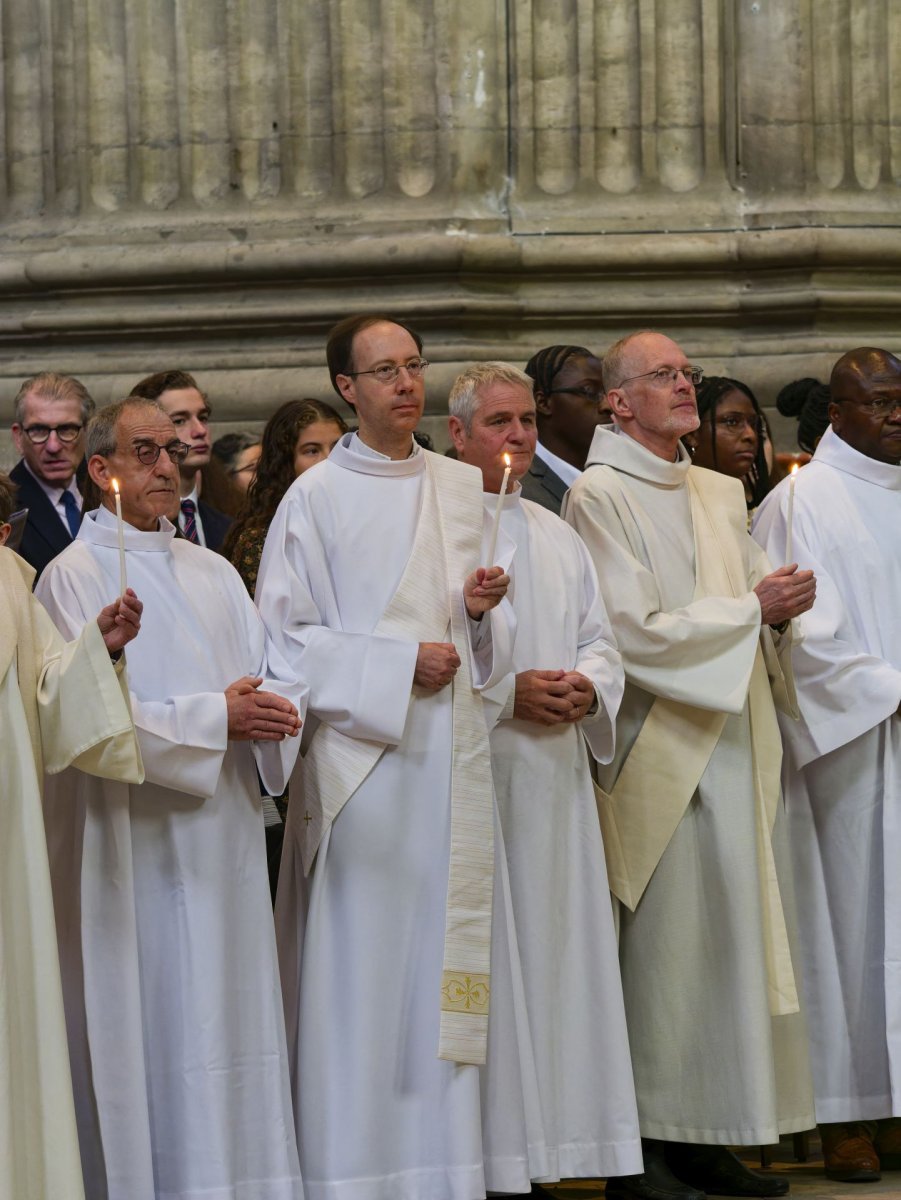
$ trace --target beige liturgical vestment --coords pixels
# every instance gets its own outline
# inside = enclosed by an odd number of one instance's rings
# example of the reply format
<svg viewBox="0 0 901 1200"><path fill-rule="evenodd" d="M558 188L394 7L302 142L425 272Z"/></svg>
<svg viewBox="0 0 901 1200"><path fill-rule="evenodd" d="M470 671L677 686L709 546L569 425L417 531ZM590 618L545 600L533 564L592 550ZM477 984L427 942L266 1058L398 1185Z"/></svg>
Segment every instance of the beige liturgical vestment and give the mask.
<svg viewBox="0 0 901 1200"><path fill-rule="evenodd" d="M784 842L779 785L781 748L773 700L793 710L791 675L783 673L770 630L760 628L760 606L752 589L771 568L747 534L744 500L739 482L691 466L686 454L669 464L621 433L597 430L585 473L568 494L565 515L589 545L625 665L627 685L617 725L617 751L611 766L599 769L599 806L611 888L620 903L620 953L642 1135L691 1142L752 1144L776 1141L780 1132L809 1127L812 1116L809 1073L791 951L793 908Z"/></svg>
<svg viewBox="0 0 901 1200"><path fill-rule="evenodd" d="M77 642L66 645L30 589L35 572L13 552L0 547L0 722L4 731L0 761L0 1121L0 1196L16 1200L82 1200L83 1190L64 1021L52 899L41 805L41 784L44 771L56 773L71 764L94 774L136 782L144 778L129 709L124 666L113 668L96 623L90 622Z"/></svg>

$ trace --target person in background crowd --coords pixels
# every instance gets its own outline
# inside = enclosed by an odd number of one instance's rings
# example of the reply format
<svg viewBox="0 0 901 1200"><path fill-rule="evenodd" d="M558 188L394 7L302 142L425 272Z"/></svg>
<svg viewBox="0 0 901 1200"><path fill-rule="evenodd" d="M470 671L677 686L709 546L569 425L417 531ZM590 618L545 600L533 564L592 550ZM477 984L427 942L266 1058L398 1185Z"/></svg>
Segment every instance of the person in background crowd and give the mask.
<svg viewBox="0 0 901 1200"><path fill-rule="evenodd" d="M212 494L211 487L215 489L218 467L210 468L212 453L209 426L211 407L207 397L199 388L193 376L181 370L165 370L140 380L132 389L131 395L156 401L173 422L180 440L189 446L189 453L180 465L180 506L178 528L187 540L214 550L220 550L232 521L220 499ZM198 481L198 471L209 473L212 478L204 480L203 499Z"/></svg>
<svg viewBox="0 0 901 1200"><path fill-rule="evenodd" d="M537 408L538 444L529 472L521 479L522 497L538 503L559 515L564 493L581 474L596 425L611 423L612 417L604 396L601 362L589 349L577 346L550 346L536 353L526 365L525 372L534 382L534 394Z"/></svg>
<svg viewBox="0 0 901 1200"><path fill-rule="evenodd" d="M743 481L748 508L754 510L770 489L769 468L766 459L763 417L759 404L752 390L745 383L726 377L709 376L696 386L696 394L699 428L685 435L683 442L691 455L693 465L707 468Z"/></svg>
<svg viewBox="0 0 901 1200"><path fill-rule="evenodd" d="M18 488L20 507L28 509L28 517L19 552L39 575L48 563L71 543L80 526L82 499L75 473L84 457L84 428L94 409L94 402L84 385L77 379L53 372L44 372L24 381L15 399L12 438L21 457L9 476Z"/></svg>
<svg viewBox="0 0 901 1200"><path fill-rule="evenodd" d="M236 567L252 598L255 592L258 569L267 531L280 501L294 479L329 455L332 449L347 428L343 418L328 404L314 398L286 402L270 418L262 434L256 473L238 517L223 544L222 552Z"/></svg>
<svg viewBox="0 0 901 1200"><path fill-rule="evenodd" d="M253 481L261 451L261 440L259 435L242 431L225 434L212 444L212 454L214 459L221 463L233 484L244 496Z"/></svg>
<svg viewBox="0 0 901 1200"><path fill-rule="evenodd" d="M15 510L17 489L15 485L8 475L0 472L0 546L5 545L9 537L12 528L9 522L10 517Z"/></svg>
<svg viewBox="0 0 901 1200"><path fill-rule="evenodd" d="M829 386L811 377L806 377L787 384L778 394L776 404L778 410L783 416L795 418L798 422L797 438L800 449L809 455L813 455L820 440L830 424L829 415L830 391Z"/></svg>

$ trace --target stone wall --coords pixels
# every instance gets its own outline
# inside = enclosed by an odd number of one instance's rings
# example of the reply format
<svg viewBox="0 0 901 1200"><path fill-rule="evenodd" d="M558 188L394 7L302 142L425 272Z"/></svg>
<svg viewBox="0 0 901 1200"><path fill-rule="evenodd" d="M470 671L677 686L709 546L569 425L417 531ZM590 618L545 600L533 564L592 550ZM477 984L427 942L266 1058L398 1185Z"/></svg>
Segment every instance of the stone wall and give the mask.
<svg viewBox="0 0 901 1200"><path fill-rule="evenodd" d="M431 361L429 427L440 431L446 389L460 365L478 356L524 361L537 347L561 340L602 349L628 329L650 325L675 335L696 362L747 379L769 403L780 384L803 373L824 374L838 353L857 343L894 344L901 303L898 203L901 174L901 9L895 0L331 0L3 0L0 98L0 424L21 378L49 366L79 375L105 403L149 371L177 364L195 372L211 395L221 428L260 421L284 398L306 394L330 397L322 346L330 323L356 309L385 309L406 316L422 329Z"/></svg>

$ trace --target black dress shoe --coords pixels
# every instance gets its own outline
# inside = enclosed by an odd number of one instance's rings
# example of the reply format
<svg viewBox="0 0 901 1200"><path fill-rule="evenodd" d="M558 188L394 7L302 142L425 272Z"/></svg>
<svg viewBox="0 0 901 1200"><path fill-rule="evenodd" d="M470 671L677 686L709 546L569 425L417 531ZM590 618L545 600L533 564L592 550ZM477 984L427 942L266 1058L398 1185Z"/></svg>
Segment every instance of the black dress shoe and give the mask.
<svg viewBox="0 0 901 1200"><path fill-rule="evenodd" d="M667 1165L663 1143L655 1140L642 1139L644 1170L643 1174L616 1177L606 1180L605 1195L608 1200L705 1200L704 1195L676 1178Z"/></svg>
<svg viewBox="0 0 901 1200"><path fill-rule="evenodd" d="M748 1168L724 1146L674 1143L666 1143L666 1158L669 1168L678 1179L706 1193L725 1196L761 1198L785 1196L789 1191L789 1181L785 1177L758 1173Z"/></svg>

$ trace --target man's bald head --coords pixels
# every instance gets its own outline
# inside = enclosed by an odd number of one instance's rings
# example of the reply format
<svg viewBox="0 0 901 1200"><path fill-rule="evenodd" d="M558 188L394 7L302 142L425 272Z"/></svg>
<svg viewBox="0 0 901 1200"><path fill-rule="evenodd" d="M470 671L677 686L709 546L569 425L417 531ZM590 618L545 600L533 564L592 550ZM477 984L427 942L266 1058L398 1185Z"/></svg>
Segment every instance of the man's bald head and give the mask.
<svg viewBox="0 0 901 1200"><path fill-rule="evenodd" d="M834 433L860 454L878 461L895 465L901 463L901 361L889 351L872 347L861 347L850 351L841 357L833 368L830 379L829 419Z"/></svg>

